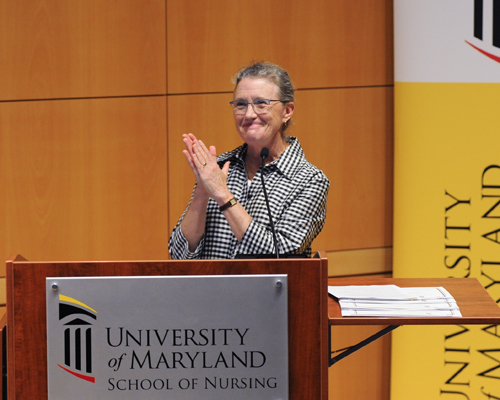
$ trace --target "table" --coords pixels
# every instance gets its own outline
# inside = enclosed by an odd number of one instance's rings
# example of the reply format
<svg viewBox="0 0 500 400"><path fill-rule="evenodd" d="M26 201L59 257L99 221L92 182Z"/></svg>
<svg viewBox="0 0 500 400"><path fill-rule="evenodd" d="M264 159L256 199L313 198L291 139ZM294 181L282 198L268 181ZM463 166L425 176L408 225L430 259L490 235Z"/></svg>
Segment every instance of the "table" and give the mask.
<svg viewBox="0 0 500 400"><path fill-rule="evenodd" d="M392 284L402 287L444 287L457 301L462 317L342 317L339 303L330 295L328 301L328 314L329 326L344 325L389 325L386 328L356 345L347 349L336 357L332 357L332 352L330 347L330 366L370 343L402 325L485 325L500 324L500 308L476 278L352 278L329 278L328 286L371 285L387 285Z"/></svg>

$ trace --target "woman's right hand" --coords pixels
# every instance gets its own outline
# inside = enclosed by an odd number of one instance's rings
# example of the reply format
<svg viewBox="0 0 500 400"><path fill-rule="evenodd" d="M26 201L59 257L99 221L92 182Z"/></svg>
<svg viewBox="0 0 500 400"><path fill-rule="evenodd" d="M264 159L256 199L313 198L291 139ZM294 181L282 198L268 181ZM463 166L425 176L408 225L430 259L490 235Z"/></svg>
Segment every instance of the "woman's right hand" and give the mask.
<svg viewBox="0 0 500 400"><path fill-rule="evenodd" d="M195 178L197 182L197 186L195 194L211 197L218 202L224 202L232 196L228 189L226 184L230 163L226 162L222 169L219 166L216 159L216 150L215 146L206 147L203 142L199 140L192 134L183 135L183 141L186 147L183 152L193 172Z"/></svg>
<svg viewBox="0 0 500 400"><path fill-rule="evenodd" d="M190 134L183 134L183 141L186 148L183 152L196 180L197 184L195 191L195 195L202 196L208 198L209 196L205 189L203 185L199 183L198 170L195 165L194 156L195 158L193 147L197 141L197 138L193 134L189 133Z"/></svg>

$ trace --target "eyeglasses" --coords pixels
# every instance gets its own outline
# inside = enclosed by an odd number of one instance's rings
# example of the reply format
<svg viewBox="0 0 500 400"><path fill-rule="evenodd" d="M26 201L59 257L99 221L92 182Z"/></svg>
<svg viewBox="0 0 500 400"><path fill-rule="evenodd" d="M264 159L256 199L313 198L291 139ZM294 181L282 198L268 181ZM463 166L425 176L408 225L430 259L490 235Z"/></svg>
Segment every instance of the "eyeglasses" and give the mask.
<svg viewBox="0 0 500 400"><path fill-rule="evenodd" d="M272 102L279 102L286 103L285 101L279 100L261 99L257 99L252 102L248 102L243 100L234 100L229 103L233 109L233 112L238 115L241 114L246 114L247 110L249 104L251 104L255 113L258 114L264 114L268 112Z"/></svg>

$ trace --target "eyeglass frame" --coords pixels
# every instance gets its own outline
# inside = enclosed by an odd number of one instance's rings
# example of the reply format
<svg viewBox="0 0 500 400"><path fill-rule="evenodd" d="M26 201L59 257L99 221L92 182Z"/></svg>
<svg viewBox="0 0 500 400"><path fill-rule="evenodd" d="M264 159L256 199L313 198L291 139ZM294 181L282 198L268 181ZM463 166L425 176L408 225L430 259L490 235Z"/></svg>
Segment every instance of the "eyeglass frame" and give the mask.
<svg viewBox="0 0 500 400"><path fill-rule="evenodd" d="M268 112L270 105L271 107L271 102L281 102L285 104L289 101L271 99L259 98L251 102L248 102L244 100L234 100L228 103L230 104L232 108L234 113L240 115L245 115L248 110L248 105L251 104L253 109L256 114L264 114ZM270 103L266 105L268 106L265 111L261 112L258 112L255 108L254 102L259 101L263 101L261 100L267 101ZM236 108L232 105L237 102L242 102L246 103L246 107L244 112L240 113L236 113Z"/></svg>

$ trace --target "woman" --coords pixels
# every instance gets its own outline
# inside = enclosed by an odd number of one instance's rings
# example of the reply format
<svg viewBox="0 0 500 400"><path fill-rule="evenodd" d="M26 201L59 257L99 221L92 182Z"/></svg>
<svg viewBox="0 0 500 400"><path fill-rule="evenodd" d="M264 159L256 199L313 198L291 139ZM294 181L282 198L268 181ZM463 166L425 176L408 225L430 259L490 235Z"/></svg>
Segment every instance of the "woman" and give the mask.
<svg viewBox="0 0 500 400"><path fill-rule="evenodd" d="M183 152L197 182L189 204L173 231L169 243L170 255L175 259L206 258L235 258L239 255L271 254L276 251L260 178L263 173L269 198L271 213L274 222L279 254L311 254L310 244L323 227L326 215L326 204L329 182L324 174L306 160L298 140L284 135L295 109L294 90L287 72L278 66L270 63L255 63L239 71L235 78L234 99L231 103L236 128L244 144L236 149L216 157L215 146L208 147L192 134L182 135L186 148ZM261 151L265 147L270 150L262 170Z"/></svg>

